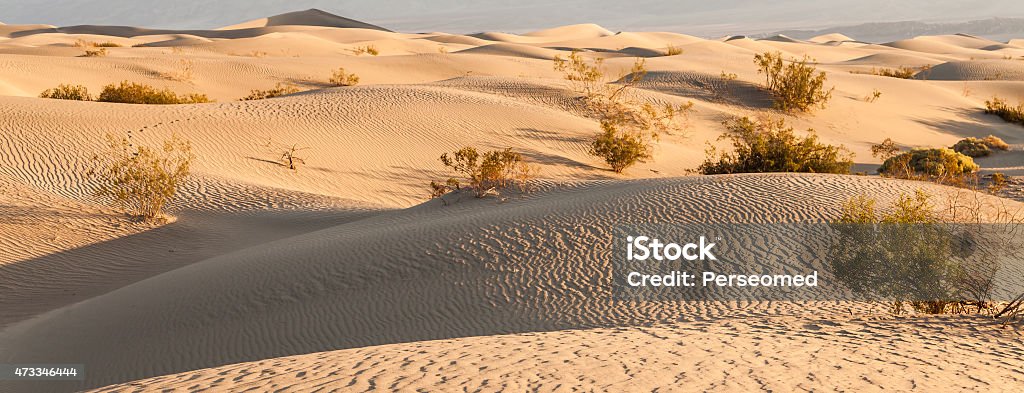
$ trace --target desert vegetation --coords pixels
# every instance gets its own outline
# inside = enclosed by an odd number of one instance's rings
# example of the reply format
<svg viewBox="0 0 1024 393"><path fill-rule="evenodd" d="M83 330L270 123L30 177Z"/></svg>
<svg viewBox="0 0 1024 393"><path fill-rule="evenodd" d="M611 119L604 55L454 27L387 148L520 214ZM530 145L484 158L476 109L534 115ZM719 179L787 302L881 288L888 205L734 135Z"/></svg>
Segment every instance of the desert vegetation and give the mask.
<svg viewBox="0 0 1024 393"><path fill-rule="evenodd" d="M181 82L187 82L192 80L194 76L194 64L191 60L185 59L179 59L179 60L175 69L163 72L160 73L160 77L169 80Z"/></svg>
<svg viewBox="0 0 1024 393"><path fill-rule="evenodd" d="M358 55L369 54L375 56L379 55L379 51L377 47L373 45L368 45L364 46L356 47L353 51L355 55L360 56Z"/></svg>
<svg viewBox="0 0 1024 393"><path fill-rule="evenodd" d="M79 39L75 41L74 47L83 48L106 48L123 47L120 44L108 41L104 42L96 42Z"/></svg>
<svg viewBox="0 0 1024 393"><path fill-rule="evenodd" d="M834 88L825 89L824 85L828 77L824 71L819 72L811 63L811 59L805 55L801 60L791 59L787 63L783 60L781 52L766 52L755 56L754 61L758 66L758 72L765 75L766 81L766 88L775 96L775 107L780 110L791 112L807 112L817 107L824 108L830 99Z"/></svg>
<svg viewBox="0 0 1024 393"><path fill-rule="evenodd" d="M906 179L931 180L941 183L950 183L954 184L962 182L966 176L971 175L980 169L971 157L948 148L920 148L905 152L896 154L885 160L878 172L884 176Z"/></svg>
<svg viewBox="0 0 1024 393"><path fill-rule="evenodd" d="M349 86L353 86L358 84L360 80L359 76L353 73L347 73L344 68L339 68L333 72L329 80L330 84L341 87Z"/></svg>
<svg viewBox="0 0 1024 393"><path fill-rule="evenodd" d="M297 93L301 91L298 87L292 84L282 83L277 83L274 88L266 90L252 90L249 95L240 99L240 101L246 101L259 100L273 98Z"/></svg>
<svg viewBox="0 0 1024 393"><path fill-rule="evenodd" d="M90 101L94 99L85 86L81 85L60 84L55 88L45 90L39 95L42 98L84 101Z"/></svg>
<svg viewBox="0 0 1024 393"><path fill-rule="evenodd" d="M975 256L961 251L963 242L975 241L973 228L943 223L943 217L936 209L929 194L919 190L913 195L902 195L886 211L878 211L876 199L866 196L851 198L845 202L840 218L830 225L838 237L829 250L830 264L838 280L856 293L873 299L891 302L894 315L903 313L907 304L918 312L932 314L951 312L966 312L969 306L976 306L978 310L990 307L989 298L997 262L985 257L978 258L984 248L976 248Z"/></svg>
<svg viewBox="0 0 1024 393"><path fill-rule="evenodd" d="M636 59L630 71L621 75L615 83L608 83L603 59L599 58L589 61L582 56L579 51L574 51L566 58L557 55L554 60L555 70L561 72L574 91L580 94L589 112L599 120L601 131L591 143L590 153L603 159L617 174L629 167L652 158L653 145L662 133L684 132L688 126L688 114L693 105L692 101L679 105L668 103L661 105L641 101L633 97L632 90L647 73L643 59Z"/></svg>
<svg viewBox="0 0 1024 393"><path fill-rule="evenodd" d="M99 49L91 50L86 50L82 57L105 57L108 53L107 49L105 48L97 48Z"/></svg>
<svg viewBox="0 0 1024 393"><path fill-rule="evenodd" d="M677 47L673 45L670 44L666 46L665 52L665 56L672 56L681 55L683 52L682 48Z"/></svg>
<svg viewBox="0 0 1024 393"><path fill-rule="evenodd" d="M925 66L916 68L912 67L901 66L896 68L873 68L869 71L865 72L861 71L854 71L851 73L866 74L903 79L913 79L917 73L930 70L931 66L927 65Z"/></svg>
<svg viewBox="0 0 1024 393"><path fill-rule="evenodd" d="M982 139L971 137L966 138L959 141L951 147L955 152L963 154L973 158L983 157L988 156L997 150L1009 150L1009 145L999 138L993 135L990 135Z"/></svg>
<svg viewBox="0 0 1024 393"><path fill-rule="evenodd" d="M1017 124L1024 125L1024 102L1020 103L1016 107L1012 106L1002 99L998 97L993 97L993 99L986 101L986 108L985 113L996 115L1008 122Z"/></svg>
<svg viewBox="0 0 1024 393"><path fill-rule="evenodd" d="M164 209L177 193L189 175L194 156L189 142L173 135L158 148L154 148L134 144L130 133L126 138L107 134L107 149L93 156L94 167L89 173L99 185L96 194L134 217L146 220L164 218Z"/></svg>
<svg viewBox="0 0 1024 393"><path fill-rule="evenodd" d="M152 86L126 81L124 81L119 84L110 84L104 87L96 101L104 102L138 104L184 104L203 103L212 102L205 95L199 94L189 94L181 96L166 88L162 89L158 89Z"/></svg>
<svg viewBox="0 0 1024 393"><path fill-rule="evenodd" d="M869 95L865 96L864 100L869 103L873 103L877 101L882 95L882 92L877 89L874 89L872 93Z"/></svg>
<svg viewBox="0 0 1024 393"><path fill-rule="evenodd" d="M430 185L432 197L439 197L452 191L461 189L464 184L471 190L478 199L491 195L498 195L500 190L515 186L524 191L528 181L536 176L538 169L524 161L523 156L510 148L502 150L489 151L481 153L472 147L465 147L457 151L443 154L440 158L442 164L457 174L442 182L431 181Z"/></svg>
<svg viewBox="0 0 1024 393"><path fill-rule="evenodd" d="M813 130L808 130L805 136L801 137L796 135L793 128L786 126L784 119L775 119L766 116L756 120L745 117L725 121L726 131L718 140L731 140L733 150L719 152L716 147L709 145L706 159L695 171L706 175L742 173L779 172L800 172L848 174L853 164L852 155L842 146L827 145L820 142Z"/></svg>

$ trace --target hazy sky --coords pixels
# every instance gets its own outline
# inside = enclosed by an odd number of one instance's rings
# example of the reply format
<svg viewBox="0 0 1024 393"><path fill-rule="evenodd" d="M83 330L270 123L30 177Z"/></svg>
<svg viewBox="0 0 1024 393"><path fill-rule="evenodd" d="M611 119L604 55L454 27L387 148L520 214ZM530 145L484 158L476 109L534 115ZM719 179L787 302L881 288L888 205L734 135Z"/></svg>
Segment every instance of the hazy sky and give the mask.
<svg viewBox="0 0 1024 393"><path fill-rule="evenodd" d="M98 24L174 28L212 28L285 12L314 8L404 32L445 31L455 33L490 31L520 32L560 25L589 22L598 23L612 30L662 30L709 36L728 34L747 34L794 28L817 28L871 22L915 20L926 21L961 21L994 17L1024 17L1024 0L819 0L807 1L785 0L684 0L664 1L642 0L564 0L432 0L428 1L230 0L0 0L0 23L39 23L59 25Z"/></svg>

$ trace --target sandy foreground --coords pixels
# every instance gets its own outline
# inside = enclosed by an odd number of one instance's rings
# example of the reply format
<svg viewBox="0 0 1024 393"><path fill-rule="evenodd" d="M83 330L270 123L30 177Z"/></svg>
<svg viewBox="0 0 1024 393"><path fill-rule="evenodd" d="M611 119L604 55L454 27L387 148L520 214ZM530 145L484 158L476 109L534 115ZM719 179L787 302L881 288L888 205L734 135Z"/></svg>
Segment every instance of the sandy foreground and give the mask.
<svg viewBox="0 0 1024 393"><path fill-rule="evenodd" d="M164 31L125 27L0 25L0 363L85 363L85 382L0 383L0 391L260 391L401 390L482 391L925 390L1024 390L1024 347L1018 327L1001 327L983 316L891 317L882 305L823 302L678 303L613 301L608 243L615 224L657 222L822 222L835 217L844 199L866 193L888 200L921 188L941 197L967 192L925 183L857 176L776 174L704 177L690 175L729 117L771 111L752 57L767 50L816 58L836 89L827 109L787 120L799 130L813 128L825 142L845 145L856 154L857 170L875 170L869 146L889 137L905 147L950 145L965 137L1000 136L1012 149L977 161L987 171L1024 176L1024 128L982 113L985 99L1024 100L1024 40L1002 43L969 36L928 36L875 45L832 34L804 42L783 37L710 39L660 32L612 32L595 25L567 26L520 35L492 32L471 35L397 33L311 10L208 31ZM638 94L655 102L694 103L687 134L663 135L653 160L616 176L586 150L598 127L551 65L553 57L583 47L587 57L605 57L612 70L627 69L637 56L646 58L649 72ZM142 143L156 143L175 133L191 141L197 156L193 177L173 205L174 221L164 224L139 224L96 202L88 169L106 134L130 132ZM449 195L449 205L428 198L428 181L448 177L437 156L464 146L517 149L542 169L534 192L498 198ZM39 92L62 83L84 84L94 93L124 79L216 98L213 104L153 106L40 99ZM268 142L305 146L306 165L294 172L274 162L280 154L262 146ZM907 80L853 73L875 67L932 66L926 80ZM308 91L280 98L238 102L252 90L270 88L288 82ZM326 80L338 66L361 77L357 87L330 87ZM85 57L76 40L119 43L103 57ZM977 195L992 206L1022 208L1017 200ZM682 55L663 56L668 45L684 50ZM377 56L355 52L369 45L380 50ZM883 95L873 104L863 99L877 89Z"/></svg>

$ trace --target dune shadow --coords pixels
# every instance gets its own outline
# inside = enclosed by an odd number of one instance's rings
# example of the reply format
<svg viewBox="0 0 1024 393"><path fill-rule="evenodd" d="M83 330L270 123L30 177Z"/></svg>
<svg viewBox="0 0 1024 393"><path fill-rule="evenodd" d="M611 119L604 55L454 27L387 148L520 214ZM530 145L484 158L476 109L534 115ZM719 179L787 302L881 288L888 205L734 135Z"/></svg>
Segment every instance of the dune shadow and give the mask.
<svg viewBox="0 0 1024 393"><path fill-rule="evenodd" d="M941 132L953 134L959 137L971 137L982 138L989 135L994 135L1004 139L1007 143L1014 144L1024 143L1024 127L1006 122L996 115L986 114L982 108L974 109L944 107L940 110L954 114L955 119L935 120L937 119L919 117L912 119L916 122Z"/></svg>
<svg viewBox="0 0 1024 393"><path fill-rule="evenodd" d="M764 110L774 108L774 98L771 93L756 84L739 80L729 80L716 75L688 72L653 71L648 73L637 87L648 90L681 97L697 99L702 101L741 106Z"/></svg>

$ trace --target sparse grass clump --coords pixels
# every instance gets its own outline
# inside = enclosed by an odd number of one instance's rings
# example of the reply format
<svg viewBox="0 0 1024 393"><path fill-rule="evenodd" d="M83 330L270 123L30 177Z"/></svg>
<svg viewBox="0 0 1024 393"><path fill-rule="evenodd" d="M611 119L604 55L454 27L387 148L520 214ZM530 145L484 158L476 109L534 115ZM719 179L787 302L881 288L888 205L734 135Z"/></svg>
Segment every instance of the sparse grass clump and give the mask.
<svg viewBox="0 0 1024 393"><path fill-rule="evenodd" d="M889 68L873 68L867 73L872 75L904 79L913 79L918 72L929 70L932 66L929 65L917 68L902 66L895 69ZM866 73L862 71L858 71L854 73Z"/></svg>
<svg viewBox="0 0 1024 393"><path fill-rule="evenodd" d="M796 111L806 112L816 107L824 108L830 98L834 88L825 89L824 84L828 78L825 72L818 72L814 66L809 64L811 60L808 56L804 56L801 60L791 59L787 65L782 58L781 52L766 52L756 55L754 61L759 67L758 72L766 75L766 87L775 97L775 107L780 110L792 112Z"/></svg>
<svg viewBox="0 0 1024 393"><path fill-rule="evenodd" d="M212 102L205 95L199 94L191 94L180 96L169 89L165 88L161 90L151 86L127 81L124 81L119 84L111 84L104 87L97 100L101 102L106 102L136 104L184 104L203 103Z"/></svg>
<svg viewBox="0 0 1024 393"><path fill-rule="evenodd" d="M97 47L108 48L123 47L120 44L112 42L104 42L100 43L95 43L94 46Z"/></svg>
<svg viewBox="0 0 1024 393"><path fill-rule="evenodd" d="M807 135L799 138L791 127L787 127L783 119L776 120L768 117L754 121L744 117L725 122L727 130L718 140L728 139L732 141L733 151L719 153L714 146L709 146L707 153L708 157L696 170L704 175L742 173L783 172L800 172L848 174L853 164L852 155L842 146L827 145L819 142L814 130L808 130Z"/></svg>
<svg viewBox="0 0 1024 393"><path fill-rule="evenodd" d="M677 47L673 45L669 44L666 48L665 52L665 56L672 56L681 55L683 52L682 48Z"/></svg>
<svg viewBox="0 0 1024 393"><path fill-rule="evenodd" d="M120 138L107 134L107 150L92 157L96 167L89 172L100 185L97 191L97 195L110 201L118 207L139 218L149 220L163 217L165 207L175 196L190 173L191 164L194 159L190 143L175 136L164 142L160 149L134 145L131 136Z"/></svg>
<svg viewBox="0 0 1024 393"><path fill-rule="evenodd" d="M367 45L365 46L356 47L353 51L357 56L364 54L369 54L376 57L380 53L377 47L373 45Z"/></svg>
<svg viewBox="0 0 1024 393"><path fill-rule="evenodd" d="M892 157L886 160L879 169L879 173L885 176L908 179L954 180L972 174L980 169L971 157L947 148L925 148L923 149L915 149Z"/></svg>
<svg viewBox="0 0 1024 393"><path fill-rule="evenodd" d="M332 85L344 87L345 86L353 86L358 84L360 80L359 76L353 73L347 73L344 68L339 68L335 70L329 80Z"/></svg>
<svg viewBox="0 0 1024 393"><path fill-rule="evenodd" d="M240 99L240 101L246 101L268 99L297 93L301 91L298 87L292 84L287 84L277 83L274 88L267 90L252 90L250 95L247 96Z"/></svg>
<svg viewBox="0 0 1024 393"><path fill-rule="evenodd" d="M85 86L79 85L62 84L54 88L43 91L40 95L41 98L69 100L90 101L94 99Z"/></svg>
<svg viewBox="0 0 1024 393"><path fill-rule="evenodd" d="M107 49L105 48L100 48L96 50L86 50L82 57L105 57L108 53Z"/></svg>
<svg viewBox="0 0 1024 393"><path fill-rule="evenodd" d="M1024 101L1015 107L1011 106L1004 100L998 97L995 97L991 100L987 100L985 113L994 114L1000 117L1007 122L1024 125Z"/></svg>
<svg viewBox="0 0 1024 393"><path fill-rule="evenodd" d="M443 183L431 182L432 196L438 197L452 191L460 189L463 185L462 181L466 181L477 198L500 194L499 190L514 186L524 188L529 180L536 176L537 170L532 166L525 162L521 154L510 149L498 150L479 153L474 147L465 147L455 152L443 154L440 158L442 164L456 172L459 177L451 177Z"/></svg>
<svg viewBox="0 0 1024 393"><path fill-rule="evenodd" d="M882 96L882 92L877 89L874 89L871 95L869 95L864 98L866 102L870 103L874 103L875 102Z"/></svg>
<svg viewBox="0 0 1024 393"><path fill-rule="evenodd" d="M981 139L990 149L995 150L1000 150L1004 151L1009 150L1009 145L1004 141L1000 138L993 135L989 135Z"/></svg>
<svg viewBox="0 0 1024 393"><path fill-rule="evenodd" d="M620 173L632 165L652 158L653 145L660 135L686 131L688 115L693 106L693 102L677 105L669 103L658 105L637 100L631 96L632 90L646 75L645 62L638 58L630 71L619 77L615 84L608 83L603 59L585 60L578 51L574 51L566 58L557 55L554 60L554 69L562 73L574 91L581 95L587 110L597 117L602 131L591 142L590 153L603 159L616 173Z"/></svg>

